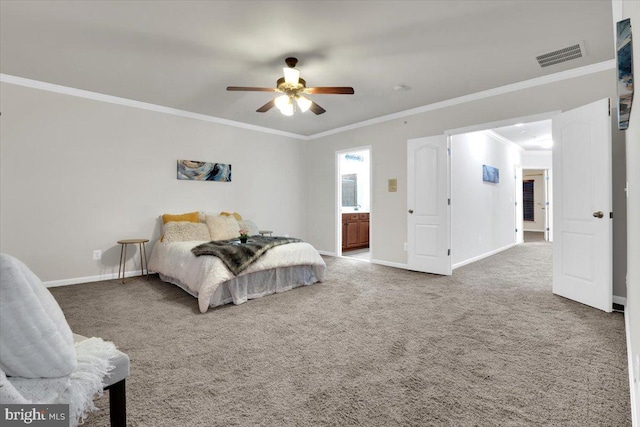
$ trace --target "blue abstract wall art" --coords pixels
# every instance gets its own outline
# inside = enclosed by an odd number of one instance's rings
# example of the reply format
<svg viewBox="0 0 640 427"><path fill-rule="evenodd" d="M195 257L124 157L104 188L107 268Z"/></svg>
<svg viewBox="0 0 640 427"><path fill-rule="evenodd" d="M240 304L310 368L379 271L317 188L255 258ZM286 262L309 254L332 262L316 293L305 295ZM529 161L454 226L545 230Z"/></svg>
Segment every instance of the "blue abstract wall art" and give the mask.
<svg viewBox="0 0 640 427"><path fill-rule="evenodd" d="M231 182L231 164L213 163L200 161L184 160L177 160L177 179L182 180L216 181L223 182Z"/></svg>
<svg viewBox="0 0 640 427"><path fill-rule="evenodd" d="M493 183L499 183L499 169L497 168L486 165L483 165L483 181Z"/></svg>
<svg viewBox="0 0 640 427"><path fill-rule="evenodd" d="M634 92L633 83L633 68L632 45L632 39L630 19L617 22L617 35L616 39L617 57L617 73L618 83L617 87L618 97L618 129L623 130L628 128L630 115Z"/></svg>

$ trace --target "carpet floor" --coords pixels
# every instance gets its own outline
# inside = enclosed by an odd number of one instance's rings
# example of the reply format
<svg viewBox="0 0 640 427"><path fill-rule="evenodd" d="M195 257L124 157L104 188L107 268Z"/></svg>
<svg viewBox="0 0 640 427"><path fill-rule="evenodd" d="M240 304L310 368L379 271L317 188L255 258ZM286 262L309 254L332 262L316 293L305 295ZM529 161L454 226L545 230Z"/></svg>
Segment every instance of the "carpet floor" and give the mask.
<svg viewBox="0 0 640 427"><path fill-rule="evenodd" d="M251 301L239 306L228 305L199 314L196 299L158 278L106 281L51 289L74 331L85 336L99 336L112 341L131 357L131 375L127 381L127 409L129 426L618 426L630 426L630 404L623 314L608 314L551 294L551 245L543 241L519 245L499 254L458 269L449 278L413 272L342 258L327 257L328 275L326 282ZM102 410L90 415L85 426L109 426L107 394L97 401Z"/></svg>

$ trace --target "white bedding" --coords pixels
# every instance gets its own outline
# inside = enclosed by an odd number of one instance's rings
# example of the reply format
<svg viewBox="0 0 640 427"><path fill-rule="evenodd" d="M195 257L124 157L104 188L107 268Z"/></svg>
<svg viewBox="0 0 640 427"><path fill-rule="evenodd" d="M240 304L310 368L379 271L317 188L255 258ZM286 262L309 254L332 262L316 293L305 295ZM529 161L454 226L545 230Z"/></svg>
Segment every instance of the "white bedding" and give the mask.
<svg viewBox="0 0 640 427"><path fill-rule="evenodd" d="M204 256L196 257L191 253L191 249L205 241L197 241L166 243L158 241L153 248L149 263L149 268L154 271L177 280L198 298L199 309L203 313L207 311L211 298L220 285L236 277L229 270L220 259L214 256ZM308 265L314 267L316 279L323 282L326 265L324 261L312 245L304 242L276 246L270 249L254 263L241 273L238 277L261 271L290 266ZM237 304L245 301L232 301Z"/></svg>

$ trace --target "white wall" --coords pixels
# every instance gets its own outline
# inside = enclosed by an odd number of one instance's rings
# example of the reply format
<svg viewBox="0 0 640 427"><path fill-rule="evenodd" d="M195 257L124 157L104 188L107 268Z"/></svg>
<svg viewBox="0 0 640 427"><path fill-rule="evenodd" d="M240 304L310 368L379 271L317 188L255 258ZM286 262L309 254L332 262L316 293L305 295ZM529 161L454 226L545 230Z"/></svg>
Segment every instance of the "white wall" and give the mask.
<svg viewBox="0 0 640 427"><path fill-rule="evenodd" d="M3 83L1 89L2 126L0 130L1 173L0 180L0 250L24 261L43 281L56 281L76 278L103 277L118 272L119 249L116 240L130 238L158 239L160 232L157 217L163 213L180 213L198 210L215 212L236 211L253 220L262 228L306 238L305 205L304 142L285 137L96 101ZM232 183L176 180L176 163L178 159L199 160L232 164ZM128 270L139 269L137 258L132 250ZM103 250L103 261L92 261L93 249Z"/></svg>
<svg viewBox="0 0 640 427"><path fill-rule="evenodd" d="M628 331L631 375L637 380L632 385L632 406L634 410L634 426L640 426L640 358L640 102L638 102L638 91L636 87L636 95L630 118L629 127L626 131L626 164L628 188L627 211L627 302L625 315L628 327ZM638 75L640 68L640 44L637 36L640 32L640 2L626 0L622 2L622 19L631 18L631 24L635 34L633 46L634 69Z"/></svg>
<svg viewBox="0 0 640 427"><path fill-rule="evenodd" d="M532 170L528 169L523 171L523 181L534 180L534 221L524 221L524 231L538 231L544 232L546 224L545 215L545 193L544 170Z"/></svg>
<svg viewBox="0 0 640 427"><path fill-rule="evenodd" d="M305 144L308 158L313 159L306 171L309 183L307 224L309 241L320 250L332 253L335 247L335 152L369 144L372 148L372 208L371 237L375 244L372 248L372 260L402 265L407 263L407 254L404 250L404 244L407 240L406 161L406 145L408 139L444 134L448 130L559 110L568 110L602 98L615 96L615 70L601 72L444 108L438 109L317 138ZM397 178L398 192L387 192L387 181L391 178Z"/></svg>
<svg viewBox="0 0 640 427"><path fill-rule="evenodd" d="M515 168L520 162L519 152L514 145L497 141L483 131L451 136L451 208L452 264L454 268L458 265L515 244ZM499 183L489 183L482 180L482 165L492 166L499 169Z"/></svg>
<svg viewBox="0 0 640 427"><path fill-rule="evenodd" d="M552 151L525 151L521 153L522 165L523 169L552 169Z"/></svg>

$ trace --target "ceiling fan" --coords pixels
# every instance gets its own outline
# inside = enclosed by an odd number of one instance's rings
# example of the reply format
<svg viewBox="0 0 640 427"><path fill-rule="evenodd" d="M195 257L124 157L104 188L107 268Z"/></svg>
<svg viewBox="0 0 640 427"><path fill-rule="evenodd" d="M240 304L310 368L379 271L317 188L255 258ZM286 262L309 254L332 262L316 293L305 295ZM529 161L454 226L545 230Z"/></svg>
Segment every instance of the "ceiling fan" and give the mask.
<svg viewBox="0 0 640 427"><path fill-rule="evenodd" d="M231 86L227 87L227 91L243 91L272 92L281 93L283 94L273 99L255 111L262 113L266 112L275 106L286 116L292 116L297 108L303 112L310 110L317 115L324 113L326 110L314 102L304 95L313 94L354 94L354 89L351 87L306 87L306 81L300 77L300 73L295 67L298 61L296 58L290 57L285 59L287 67L283 68L284 76L277 80L276 88L246 87Z"/></svg>

